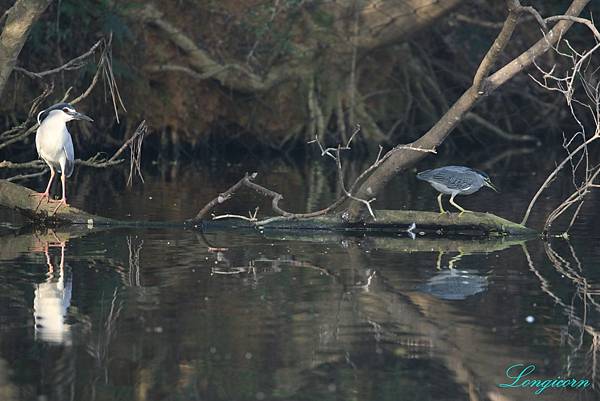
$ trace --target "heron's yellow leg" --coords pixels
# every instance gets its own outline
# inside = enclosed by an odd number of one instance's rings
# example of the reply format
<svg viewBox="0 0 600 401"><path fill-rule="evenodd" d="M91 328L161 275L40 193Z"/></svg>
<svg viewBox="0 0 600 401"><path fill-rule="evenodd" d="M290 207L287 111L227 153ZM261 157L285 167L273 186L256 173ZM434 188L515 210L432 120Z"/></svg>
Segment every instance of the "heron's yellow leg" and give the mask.
<svg viewBox="0 0 600 401"><path fill-rule="evenodd" d="M446 212L443 207L442 202L442 193L440 193L437 198L440 211L440 215L441 214L447 213Z"/></svg>
<svg viewBox="0 0 600 401"><path fill-rule="evenodd" d="M462 252L456 256L452 258L449 262L449 266L448 264L449 269L454 269L454 264L461 260L462 256L463 256Z"/></svg>
<svg viewBox="0 0 600 401"><path fill-rule="evenodd" d="M442 269L441 265L442 261L442 257L444 254L444 252L443 251L439 251L436 263L436 269L441 271Z"/></svg>
<svg viewBox="0 0 600 401"><path fill-rule="evenodd" d="M450 203L454 206L459 210L460 210L460 215L461 215L465 212L469 212L469 211L463 208L455 202L454 203L454 199L455 195L453 193L450 198Z"/></svg>

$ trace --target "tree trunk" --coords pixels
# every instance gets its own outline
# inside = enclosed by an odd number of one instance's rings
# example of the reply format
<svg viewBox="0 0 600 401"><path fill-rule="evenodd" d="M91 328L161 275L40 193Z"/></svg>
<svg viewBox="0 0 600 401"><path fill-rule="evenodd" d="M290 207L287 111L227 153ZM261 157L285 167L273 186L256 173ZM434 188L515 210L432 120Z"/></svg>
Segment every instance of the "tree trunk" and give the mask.
<svg viewBox="0 0 600 401"><path fill-rule="evenodd" d="M509 40L522 8L518 2L509 0L509 14L502 30L483 60L475 76L473 85L467 90L429 131L416 141L406 146L399 146L391 150L384 156L385 160L364 182L357 192L356 197L364 199L374 198L385 186L395 174L413 165L429 153L421 150L432 150L439 146L462 120L467 112L471 110L479 100L505 83L518 73L531 66L535 59L548 51L569 29L574 21L562 20L558 23L539 41L518 57L493 74L486 78L488 72L496 60L498 55ZM348 214L350 221L357 221L364 218L364 205L358 202L354 202L350 205ZM591 0L574 0L565 14L571 16L578 16ZM419 150L409 150L409 146Z"/></svg>
<svg viewBox="0 0 600 401"><path fill-rule="evenodd" d="M6 21L0 37L0 97L3 94L6 84L11 73L16 64L17 59L28 37L30 30L33 25L53 0L17 0L13 6L8 11L6 15Z"/></svg>

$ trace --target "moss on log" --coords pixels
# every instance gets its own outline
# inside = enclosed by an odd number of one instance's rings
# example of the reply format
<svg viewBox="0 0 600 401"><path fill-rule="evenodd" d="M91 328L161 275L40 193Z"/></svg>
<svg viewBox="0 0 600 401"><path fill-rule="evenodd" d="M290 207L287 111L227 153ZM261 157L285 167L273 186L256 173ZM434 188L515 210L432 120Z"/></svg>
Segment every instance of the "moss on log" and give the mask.
<svg viewBox="0 0 600 401"><path fill-rule="evenodd" d="M441 214L435 212L400 210L376 210L377 219L358 223L347 223L340 214L334 214L310 218L294 219L272 219L266 225L234 218L202 221L202 227L229 228L257 228L262 231L269 230L276 230L280 232L315 230L351 233L356 232L376 234L406 233L410 226L415 225L411 232L418 236L423 235L444 237L449 236L487 237L512 235L523 236L534 236L538 233L531 229L489 213L468 212L461 215L457 213ZM55 204L42 202L38 209L38 199L33 196L35 192L27 188L0 179L0 206L15 210L35 224L45 226L56 226L68 224L95 226L112 226L116 227L137 226L149 227L156 226L188 226L191 222L181 221L132 221L112 219L91 214L71 206L66 207L62 206L54 214ZM193 222L194 227L199 225Z"/></svg>
<svg viewBox="0 0 600 401"><path fill-rule="evenodd" d="M54 226L64 224L111 225L119 222L111 219L91 214L71 206L61 206L55 214L56 203L50 203L43 200L38 207L39 198L35 197L36 192L22 186L4 180L0 180L0 206L15 210L29 220L37 224L47 226Z"/></svg>
<svg viewBox="0 0 600 401"><path fill-rule="evenodd" d="M469 212L461 214L457 213L440 214L436 212L408 210L375 210L377 220L357 223L347 223L338 215L318 217L301 221L280 221L269 224L268 229L293 229L302 228L325 229L337 231L357 231L391 233L406 232L414 222L415 228L411 230L416 236L420 233L435 234L442 236L450 235L481 236L524 235L535 235L535 231L519 224L489 213Z"/></svg>

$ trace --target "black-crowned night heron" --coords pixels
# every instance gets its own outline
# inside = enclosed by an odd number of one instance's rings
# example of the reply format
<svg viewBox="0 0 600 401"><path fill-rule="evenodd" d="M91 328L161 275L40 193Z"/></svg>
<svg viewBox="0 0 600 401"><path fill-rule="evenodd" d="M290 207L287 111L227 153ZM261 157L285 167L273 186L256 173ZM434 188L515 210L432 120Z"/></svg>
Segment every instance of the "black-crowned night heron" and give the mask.
<svg viewBox="0 0 600 401"><path fill-rule="evenodd" d="M484 172L467 167L459 166L447 166L435 169L423 171L417 174L417 178L427 182L435 189L440 192L438 199L440 213L445 213L442 204L442 198L443 194L450 195L450 203L463 213L467 211L453 201L456 195L469 195L478 191L481 187L486 186L497 192L497 190L491 182L489 176Z"/></svg>
<svg viewBox="0 0 600 401"><path fill-rule="evenodd" d="M62 197L55 210L55 213L61 205L67 205L66 188L66 178L71 176L74 168L74 150L71 136L67 128L66 123L73 120L78 120L93 121L90 117L78 112L68 103L60 103L54 105L38 114L37 118L39 126L36 135L36 147L39 157L43 159L49 167L50 171L50 178L45 193L35 194L40 197L40 203L45 198L50 202L50 188L56 172L61 173L62 191Z"/></svg>

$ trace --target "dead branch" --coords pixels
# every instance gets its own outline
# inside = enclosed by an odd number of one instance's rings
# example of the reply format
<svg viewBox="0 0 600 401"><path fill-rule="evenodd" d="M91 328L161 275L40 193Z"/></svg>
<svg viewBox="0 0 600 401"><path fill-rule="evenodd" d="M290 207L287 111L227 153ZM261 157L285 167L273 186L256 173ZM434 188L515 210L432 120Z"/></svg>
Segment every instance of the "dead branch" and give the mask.
<svg viewBox="0 0 600 401"><path fill-rule="evenodd" d="M238 190L244 185L244 181L249 180L254 180L258 174L256 172L249 175L247 174L235 184L212 200L205 205L196 215L193 219L195 221L201 221L208 213L211 210L216 206L226 201L232 197L234 193Z"/></svg>
<svg viewBox="0 0 600 401"><path fill-rule="evenodd" d="M491 75L489 74L500 53L499 49L503 49L509 41L517 21L516 16L517 11L522 7L517 0L509 1L509 13L503 28L493 44L494 49L490 49L480 64L473 83L432 128L420 138L409 145L423 149L433 149L440 145L479 100L499 87L532 64L535 58L545 53L553 47L574 22L563 18L541 39L526 51ZM384 156L385 162L370 175L363 183L357 193L357 197L364 198L379 193L391 178L400 171L422 159L427 153L409 151L396 147L388 151L388 155ZM565 15L570 16L578 16L591 0L573 0ZM363 209L363 205L359 202L353 202L348 210L349 218L353 221L360 220Z"/></svg>
<svg viewBox="0 0 600 401"><path fill-rule="evenodd" d="M211 219L213 220L217 220L229 218L235 218L251 222L255 222L259 219L257 219L257 216L259 209L258 205L253 212L248 212L248 216L245 216L233 214L228 214L215 216Z"/></svg>
<svg viewBox="0 0 600 401"><path fill-rule="evenodd" d="M474 25L489 29L499 29L503 27L503 22L499 21L500 22L489 21L483 20L479 18L474 18L470 16L461 13L457 13L453 16L457 21L464 22L468 24Z"/></svg>
<svg viewBox="0 0 600 401"><path fill-rule="evenodd" d="M48 167L43 169L37 172L28 174L21 174L12 176L6 180L9 182L13 182L31 179L31 178L35 178L43 175L47 173L49 171Z"/></svg>
<svg viewBox="0 0 600 401"><path fill-rule="evenodd" d="M363 203L369 211L374 220L376 216L371 204L376 198L364 199L358 198L353 192L367 175L379 166L385 160L382 156L383 149L381 146L374 162L354 180L350 187L346 187L342 162L342 151L351 150L352 143L362 128L357 124L352 134L344 145L340 144L335 148L324 146L317 135L308 143L316 143L320 151L321 157L326 156L332 158L336 164L338 179L338 184L342 192L341 196L324 209L307 213L294 213L284 210L279 205L284 195L253 182L258 173L247 174L235 184L205 205L190 222L195 224L203 219L213 208L229 199L242 187L247 187L268 198L272 199L272 209L278 216L271 217L258 221L255 213L249 217L228 214L219 216L212 219L222 219L226 217L236 218L252 222L257 226L261 226L286 220L297 219L310 219L328 214L333 212L349 199ZM410 150L427 153L436 153L435 149L410 148ZM343 214L342 219L347 219Z"/></svg>
<svg viewBox="0 0 600 401"><path fill-rule="evenodd" d="M37 129L37 125L29 126L35 120L35 116L37 116L41 103L50 96L54 88L54 85L44 87L42 94L35 98L29 110L27 119L19 125L0 134L0 150L24 139Z"/></svg>
<svg viewBox="0 0 600 401"><path fill-rule="evenodd" d="M512 1L512 0L507 1L508 9L508 15L504 23L500 32L481 62L477 70L473 80L473 88L480 93L483 80L488 76L498 57L502 52L510 40L517 24L519 15L522 8L518 0Z"/></svg>
<svg viewBox="0 0 600 401"><path fill-rule="evenodd" d="M198 80L203 80L212 78L216 75L231 67L229 66L224 66L220 69L213 70L209 72L205 73L199 73L188 67L179 65L165 64L160 65L150 65L144 68L146 70L150 72L181 72L186 74Z"/></svg>
<svg viewBox="0 0 600 401"><path fill-rule="evenodd" d="M34 24L50 4L52 0L17 0L3 15L4 25L0 37L0 95L2 95L9 78L12 73L19 55L29 35L30 30Z"/></svg>
<svg viewBox="0 0 600 401"><path fill-rule="evenodd" d="M139 125L130 139L126 142L130 149L130 170L127 182L128 186L132 186L134 174L138 176L143 184L144 182L143 174L141 170L142 150L143 142L148 130L144 119ZM121 149L120 148L110 160L114 160Z"/></svg>
<svg viewBox="0 0 600 401"><path fill-rule="evenodd" d="M283 195L277 192L260 185L253 182L258 173L247 174L235 184L205 205L190 222L199 222L211 210L216 206L224 202L232 197L234 193L242 187L246 187L252 189L259 194L272 199L272 210L280 216L271 217L257 222L256 214L249 219L244 216L243 220L255 221L257 225L261 225L288 219L306 219L324 215L333 211L343 204L343 202L349 198L355 198L352 192L364 175L364 171L355 181L348 191L344 183L343 170L341 166L341 157L340 152L343 150L350 150L352 142L357 134L361 131L358 124L353 133L344 146L338 145L338 148L325 148L317 136L310 143L316 143L321 151L321 156L328 156L334 159L336 163L340 185L344 194L331 204L325 208L317 211L306 213L294 213L284 210L279 206L279 202L283 199ZM380 163L381 149L374 164ZM218 216L219 220L224 217ZM374 199L370 201L364 201L371 203ZM370 169L375 168L371 165ZM357 198L356 201L362 201Z"/></svg>
<svg viewBox="0 0 600 401"><path fill-rule="evenodd" d="M103 37L95 43L89 50L81 55L76 57L72 59L66 63L58 67L51 69L39 72L33 72L26 69L22 67L15 67L14 70L22 73L31 78L37 79L41 79L45 76L54 74L58 73L62 71L69 71L76 70L80 69L86 65L90 57L95 54L96 50L106 43Z"/></svg>
<svg viewBox="0 0 600 401"><path fill-rule="evenodd" d="M588 147L600 138L600 82L593 85L582 71L585 60L590 60L593 53L600 48L600 35L592 22L581 18L565 18L567 20L586 25L593 34L597 42L591 49L579 53L569 45L570 53L560 51L557 46L553 46L556 52L571 62L574 66L567 70L563 77L554 72L554 67L548 72L536 64L534 64L543 77L538 79L530 75L536 83L547 90L560 93L565 99L570 111L571 115L580 128L570 139L565 138L563 145L568 154L548 176L532 198L523 217L522 224L526 223L536 202L541 195L557 177L559 173L568 163L571 167L572 179L575 191L553 210L546 219L544 226L544 232L548 232L553 222L573 206L577 205L565 233L571 228L584 202L584 197L588 194L590 189L595 187L594 181L600 172L598 167L592 167L590 163ZM577 113L575 106L579 106L591 114L596 126L594 132L589 138L586 134L586 127ZM575 97L577 89L583 88L585 98L581 100ZM570 150L571 145L580 137L582 141L574 150ZM580 170L584 177L582 184L578 183L577 175ZM564 20L563 16L555 16L551 20ZM581 86L576 85L578 80Z"/></svg>
<svg viewBox="0 0 600 401"><path fill-rule="evenodd" d="M256 92L265 91L291 74L290 67L273 68L264 78L238 64L222 64L215 60L205 51L197 46L195 42L178 28L163 18L163 13L151 5L146 5L142 10L136 10L132 17L139 18L143 21L163 31L171 42L187 55L191 66L199 76L207 76L215 79L225 86L245 92ZM160 67L156 70L168 71L175 70L189 72L180 68L166 68Z"/></svg>
<svg viewBox="0 0 600 401"><path fill-rule="evenodd" d="M342 190L346 197L350 199L354 200L363 204L366 206L372 218L376 221L376 217L371 207L371 203L377 199L374 197L368 200L359 198L355 196L349 191L346 188L344 181L344 176L341 161L341 156L340 152L342 148L338 146L336 153L336 158L335 158L337 166L338 172L338 179ZM379 155L382 153L380 151Z"/></svg>
<svg viewBox="0 0 600 401"><path fill-rule="evenodd" d="M533 136L524 134L520 135L507 132L479 115L473 112L468 112L465 116L466 119L471 120L486 129L492 132L501 138L505 139L509 141L524 142L535 142L537 146L541 145L540 139Z"/></svg>

